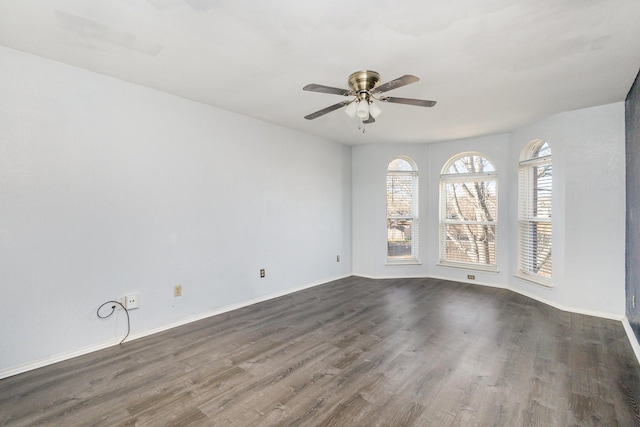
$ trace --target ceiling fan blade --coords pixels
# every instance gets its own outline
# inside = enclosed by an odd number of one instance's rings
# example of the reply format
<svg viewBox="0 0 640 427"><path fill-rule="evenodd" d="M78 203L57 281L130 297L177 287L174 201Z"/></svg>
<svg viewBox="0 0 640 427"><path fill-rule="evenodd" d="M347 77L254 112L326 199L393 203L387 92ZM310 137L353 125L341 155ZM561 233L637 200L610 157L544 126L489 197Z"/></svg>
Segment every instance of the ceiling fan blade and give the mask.
<svg viewBox="0 0 640 427"><path fill-rule="evenodd" d="M315 84L309 84L305 86L304 85L303 90L308 91L318 92L330 94L334 94L338 95L349 96L353 93L348 89L344 89Z"/></svg>
<svg viewBox="0 0 640 427"><path fill-rule="evenodd" d="M381 101L402 104L417 106L426 107L432 107L436 105L436 101L425 100L419 99L404 98L394 97L384 97L379 99Z"/></svg>
<svg viewBox="0 0 640 427"><path fill-rule="evenodd" d="M333 111L338 109L351 103L353 101L342 101L342 102L335 104L305 116L304 118L308 120L312 120Z"/></svg>
<svg viewBox="0 0 640 427"><path fill-rule="evenodd" d="M362 122L362 123L367 124L374 123L375 121L375 119L371 116L369 116L369 118L363 121Z"/></svg>
<svg viewBox="0 0 640 427"><path fill-rule="evenodd" d="M379 86L373 89L373 93L381 93L407 85L419 81L418 77L411 75L406 75L390 81Z"/></svg>

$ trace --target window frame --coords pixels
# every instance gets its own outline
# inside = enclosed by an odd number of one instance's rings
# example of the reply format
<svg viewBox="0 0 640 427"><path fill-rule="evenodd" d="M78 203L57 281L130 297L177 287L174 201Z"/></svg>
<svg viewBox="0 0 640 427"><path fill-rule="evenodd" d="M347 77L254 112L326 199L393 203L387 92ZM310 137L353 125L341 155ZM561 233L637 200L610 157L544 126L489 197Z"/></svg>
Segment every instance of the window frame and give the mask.
<svg viewBox="0 0 640 427"><path fill-rule="evenodd" d="M553 153L549 144L544 140L538 139L530 142L523 148L518 165L518 266L516 277L547 287L553 287L553 251L552 247L553 229ZM534 186L536 181L534 174L537 167L548 165L550 172L548 182L549 188L549 206L545 209L549 212L548 216L539 216L534 213L534 209L537 209L536 195ZM548 272L548 276L534 271L536 249L527 245L527 241L538 242L542 233L536 233L532 238L532 229L538 229L541 224L548 225L548 236L543 236L549 242L549 261L550 267L546 269L538 268L543 273ZM541 156L536 155L545 144L549 150L549 154Z"/></svg>
<svg viewBox="0 0 640 427"><path fill-rule="evenodd" d="M419 174L416 162L408 156L397 156L390 161L387 166L385 194L386 232L386 242L387 246L386 259L386 265L413 265L420 264L419 253ZM389 215L389 178L393 176L411 177L411 211L409 215ZM389 256L390 243L389 236L389 222L398 220L411 221L411 256ZM401 160L408 163L412 170L390 170L392 163L397 160Z"/></svg>
<svg viewBox="0 0 640 427"><path fill-rule="evenodd" d="M463 152L457 154L449 159L442 169L439 184L439 201L440 205L439 214L439 260L438 265L491 272L498 272L498 266L497 260L498 250L498 173L492 161L482 153L476 152ZM495 207L495 214L491 220L477 221L451 219L447 217L448 184L465 183L472 183L474 182L488 182L493 184L495 191L494 199ZM485 226L493 227L493 264L489 264L447 259L447 225L462 225ZM451 166L461 159L472 156L481 158L491 166L491 171L471 173L448 173Z"/></svg>

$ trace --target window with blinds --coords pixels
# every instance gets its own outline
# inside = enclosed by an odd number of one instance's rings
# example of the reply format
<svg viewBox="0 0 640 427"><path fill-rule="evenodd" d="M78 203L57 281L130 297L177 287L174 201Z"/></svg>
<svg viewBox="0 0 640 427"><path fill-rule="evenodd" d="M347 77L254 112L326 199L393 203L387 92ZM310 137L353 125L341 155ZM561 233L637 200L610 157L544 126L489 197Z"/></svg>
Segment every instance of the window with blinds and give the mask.
<svg viewBox="0 0 640 427"><path fill-rule="evenodd" d="M415 164L410 158L397 158L388 164L386 187L387 235L387 262L400 264L405 263L418 263L418 253L418 172Z"/></svg>
<svg viewBox="0 0 640 427"><path fill-rule="evenodd" d="M440 179L440 264L497 271L496 255L497 229L497 175L493 164L480 153L462 153L449 160L443 169Z"/></svg>
<svg viewBox="0 0 640 427"><path fill-rule="evenodd" d="M524 278L551 287L552 269L552 162L551 149L546 141L536 140L527 145L523 151L519 165L519 275Z"/></svg>

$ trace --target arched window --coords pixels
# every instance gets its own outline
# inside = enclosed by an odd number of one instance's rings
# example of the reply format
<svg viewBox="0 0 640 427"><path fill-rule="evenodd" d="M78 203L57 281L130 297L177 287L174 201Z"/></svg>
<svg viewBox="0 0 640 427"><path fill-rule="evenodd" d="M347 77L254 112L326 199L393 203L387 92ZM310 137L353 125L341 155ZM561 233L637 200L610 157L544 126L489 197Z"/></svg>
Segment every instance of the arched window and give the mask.
<svg viewBox="0 0 640 427"><path fill-rule="evenodd" d="M414 162L406 157L398 157L389 163L387 172L386 187L387 235L387 263L418 263L418 171Z"/></svg>
<svg viewBox="0 0 640 427"><path fill-rule="evenodd" d="M536 140L529 143L524 149L521 155L519 165L519 276L547 286L551 286L552 268L552 224L551 220L552 206L552 161L551 150L547 142L540 140Z"/></svg>
<svg viewBox="0 0 640 427"><path fill-rule="evenodd" d="M497 212L497 175L493 164L480 153L469 152L456 155L447 162L442 171L440 181L440 264L489 270L496 270Z"/></svg>

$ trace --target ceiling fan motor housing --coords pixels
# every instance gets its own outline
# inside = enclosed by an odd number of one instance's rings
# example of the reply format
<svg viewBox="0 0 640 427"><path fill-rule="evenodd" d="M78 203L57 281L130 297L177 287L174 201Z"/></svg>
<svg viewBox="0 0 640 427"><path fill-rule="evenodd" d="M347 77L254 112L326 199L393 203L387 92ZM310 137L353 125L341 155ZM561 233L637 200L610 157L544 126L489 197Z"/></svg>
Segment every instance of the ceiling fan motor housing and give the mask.
<svg viewBox="0 0 640 427"><path fill-rule="evenodd" d="M349 87L357 94L364 92L369 92L378 84L380 80L380 76L378 72L365 70L352 73L349 77L348 80Z"/></svg>

